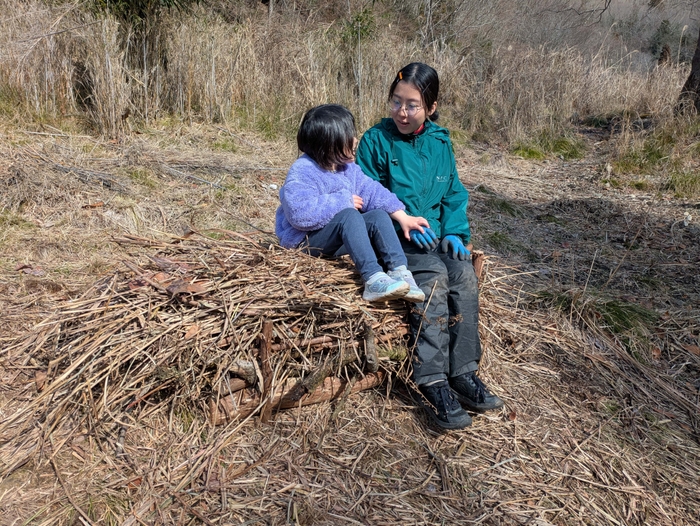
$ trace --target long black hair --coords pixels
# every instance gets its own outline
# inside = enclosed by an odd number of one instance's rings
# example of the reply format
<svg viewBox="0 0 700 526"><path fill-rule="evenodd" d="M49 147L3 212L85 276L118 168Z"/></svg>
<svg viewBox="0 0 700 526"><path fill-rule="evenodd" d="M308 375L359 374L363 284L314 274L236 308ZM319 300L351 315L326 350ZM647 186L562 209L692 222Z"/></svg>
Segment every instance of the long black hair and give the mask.
<svg viewBox="0 0 700 526"><path fill-rule="evenodd" d="M438 74L435 69L423 63L415 62L405 66L397 73L396 77L390 86L388 99L391 100L394 94L395 88L400 81L404 81L412 85L422 93L422 102L427 112L433 105L437 101L439 92L439 79ZM436 111L428 116L428 120L437 121L439 117L438 112Z"/></svg>
<svg viewBox="0 0 700 526"><path fill-rule="evenodd" d="M355 119L351 112L342 105L332 104L325 104L310 109L304 116L297 134L297 142L299 150L305 153L310 157L323 169L330 170L335 166L346 164L352 160L352 154L356 132Z"/></svg>

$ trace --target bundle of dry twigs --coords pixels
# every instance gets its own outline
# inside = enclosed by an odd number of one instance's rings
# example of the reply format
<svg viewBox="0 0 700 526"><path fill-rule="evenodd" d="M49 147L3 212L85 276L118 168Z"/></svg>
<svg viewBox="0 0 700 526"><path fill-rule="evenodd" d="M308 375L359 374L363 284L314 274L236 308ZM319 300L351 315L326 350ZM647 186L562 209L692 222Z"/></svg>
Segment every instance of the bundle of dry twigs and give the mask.
<svg viewBox="0 0 700 526"><path fill-rule="evenodd" d="M208 414L212 423L219 424L260 411L265 419L273 409L335 398L344 392L376 385L381 379L375 346L405 354L405 304L399 301L372 306L360 299L361 281L349 262L324 260L280 248L276 243L226 231L217 232L227 239L215 239L194 233L167 244L129 236L116 242L149 245L155 250L145 261L124 261L125 269L102 280L78 299L72 301L5 352L41 369L36 376L36 397L0 426L0 437L14 436L19 450L26 452L36 449L18 447L30 440L37 443L59 424L73 417L76 427L117 431L124 421L184 402ZM25 459L14 457L14 467Z"/></svg>

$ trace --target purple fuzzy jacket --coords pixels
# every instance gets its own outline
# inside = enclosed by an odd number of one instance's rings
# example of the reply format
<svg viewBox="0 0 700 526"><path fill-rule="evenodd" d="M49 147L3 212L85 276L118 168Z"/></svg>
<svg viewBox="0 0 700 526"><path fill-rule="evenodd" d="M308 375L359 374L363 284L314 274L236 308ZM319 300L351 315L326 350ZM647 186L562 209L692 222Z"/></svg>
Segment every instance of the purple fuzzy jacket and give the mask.
<svg viewBox="0 0 700 526"><path fill-rule="evenodd" d="M318 230L326 226L337 213L344 209L354 207L353 195L359 195L364 201L362 212L378 209L384 210L389 214L406 208L397 197L378 182L365 175L359 166L353 162L344 165L335 172L324 170L307 155L303 153L291 166L279 194L281 203L276 212L275 230L282 246L288 248L297 247L304 239L307 232Z"/></svg>

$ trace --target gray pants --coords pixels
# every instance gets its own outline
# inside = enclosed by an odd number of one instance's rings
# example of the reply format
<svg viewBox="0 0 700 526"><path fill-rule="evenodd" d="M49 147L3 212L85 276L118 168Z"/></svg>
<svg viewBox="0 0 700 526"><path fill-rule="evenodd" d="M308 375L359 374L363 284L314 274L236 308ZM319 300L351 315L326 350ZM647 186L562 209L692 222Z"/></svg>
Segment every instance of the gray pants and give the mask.
<svg viewBox="0 0 700 526"><path fill-rule="evenodd" d="M419 385L456 376L477 370L482 353L478 329L478 283L471 260L460 261L438 251L426 252L402 239L402 245L408 261L408 265L418 285L426 295L426 300L412 308L409 318L415 349L413 361L413 380Z"/></svg>

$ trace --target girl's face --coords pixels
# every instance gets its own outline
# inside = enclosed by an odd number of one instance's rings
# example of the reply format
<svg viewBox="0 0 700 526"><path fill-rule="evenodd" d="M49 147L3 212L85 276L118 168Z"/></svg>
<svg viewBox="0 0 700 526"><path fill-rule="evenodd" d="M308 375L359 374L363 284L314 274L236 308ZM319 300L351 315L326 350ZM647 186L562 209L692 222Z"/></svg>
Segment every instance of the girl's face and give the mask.
<svg viewBox="0 0 700 526"><path fill-rule="evenodd" d="M414 85L402 80L395 87L394 92L389 102L391 111L391 116L399 131L404 134L410 134L415 132L423 125L425 121L437 108L437 102L434 103L431 108L425 108L421 93Z"/></svg>
<svg viewBox="0 0 700 526"><path fill-rule="evenodd" d="M351 150L345 152L344 157L345 159L343 164L347 164L351 162L355 162L356 158L356 152L359 140L355 137L353 139L353 145ZM334 170L338 169L338 164L333 164L331 170L335 171Z"/></svg>
<svg viewBox="0 0 700 526"><path fill-rule="evenodd" d="M351 150L345 152L345 158L347 159L347 163L356 161L355 160L357 147L359 142L356 136L353 139L353 145Z"/></svg>

